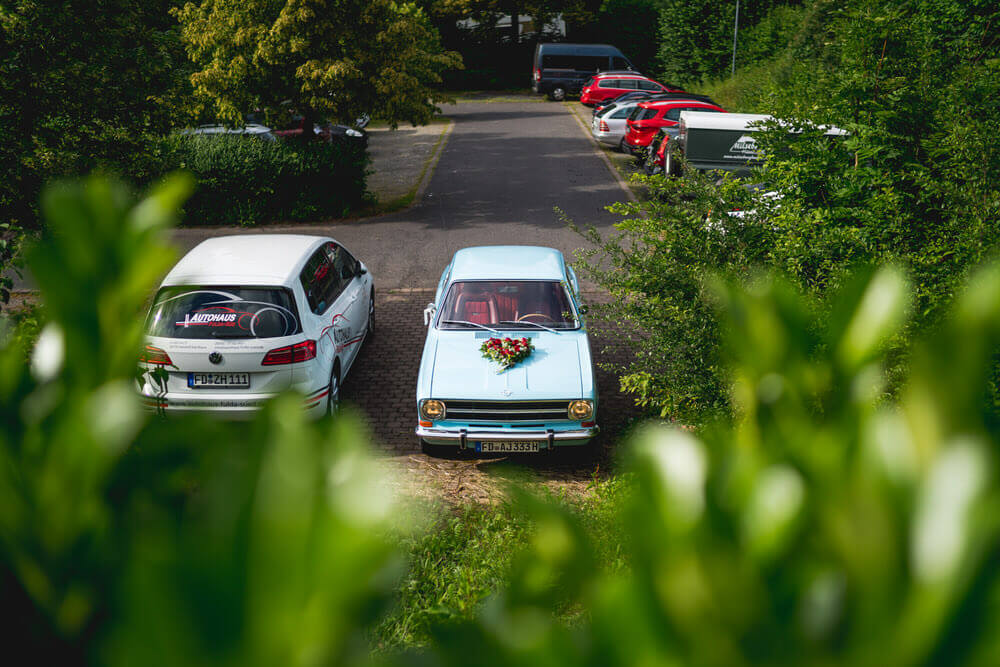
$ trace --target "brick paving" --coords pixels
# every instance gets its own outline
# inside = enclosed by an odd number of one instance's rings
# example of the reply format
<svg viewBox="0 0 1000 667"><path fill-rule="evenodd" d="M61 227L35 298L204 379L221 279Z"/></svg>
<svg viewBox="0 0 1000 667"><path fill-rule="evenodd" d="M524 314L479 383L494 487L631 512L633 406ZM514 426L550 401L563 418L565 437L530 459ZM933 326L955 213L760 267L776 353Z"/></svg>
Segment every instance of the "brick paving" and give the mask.
<svg viewBox="0 0 1000 667"><path fill-rule="evenodd" d="M474 454L458 455L456 450L447 450L443 460L434 460L422 454L414 429L416 425L415 396L418 369L426 333L422 317L423 307L434 298L432 289L389 290L376 295L376 334L365 345L342 387L342 400L358 407L373 433L376 452L404 459L407 467L432 467L440 474L471 466L485 471L498 460L513 461L546 478L560 477L587 481L596 470L608 470L613 462L617 444L623 431L640 413L629 398L620 392L616 375L600 368L601 363L625 361L625 353L613 331L592 325L591 344L597 368L596 373L600 402L598 420L602 433L586 448L567 448L548 454L477 459ZM594 302L594 294L585 299Z"/></svg>

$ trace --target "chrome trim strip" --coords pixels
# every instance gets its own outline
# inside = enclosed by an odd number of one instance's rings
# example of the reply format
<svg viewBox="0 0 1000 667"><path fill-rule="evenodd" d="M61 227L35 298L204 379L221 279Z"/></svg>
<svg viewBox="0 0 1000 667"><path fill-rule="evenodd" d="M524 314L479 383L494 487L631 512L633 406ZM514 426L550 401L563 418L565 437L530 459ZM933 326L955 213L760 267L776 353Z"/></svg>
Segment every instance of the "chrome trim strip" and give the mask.
<svg viewBox="0 0 1000 667"><path fill-rule="evenodd" d="M588 428L565 431L555 431L550 429L545 431L479 431L463 429L448 429L418 426L415 430L416 436L431 441L445 441L465 444L470 440L492 440L507 441L538 440L542 442L577 441L588 440L596 436L600 429L596 426Z"/></svg>

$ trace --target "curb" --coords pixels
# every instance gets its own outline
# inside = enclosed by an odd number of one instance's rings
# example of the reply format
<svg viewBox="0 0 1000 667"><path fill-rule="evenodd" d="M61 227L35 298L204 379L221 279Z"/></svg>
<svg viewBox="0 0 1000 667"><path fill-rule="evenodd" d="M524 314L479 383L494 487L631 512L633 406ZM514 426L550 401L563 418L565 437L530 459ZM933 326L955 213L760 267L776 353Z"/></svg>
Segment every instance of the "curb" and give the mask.
<svg viewBox="0 0 1000 667"><path fill-rule="evenodd" d="M449 123L441 133L432 149L431 155L425 163L418 180L410 206L399 210L405 210L421 199L433 174L447 140L455 125L454 119L449 119Z"/></svg>
<svg viewBox="0 0 1000 667"><path fill-rule="evenodd" d="M636 196L607 156L601 148L594 143L590 133L580 116L572 109L566 107L566 103L563 103L563 107L575 120L590 142L594 151L604 163L609 171L615 179L620 188L624 191L628 200L634 203L639 201Z"/></svg>

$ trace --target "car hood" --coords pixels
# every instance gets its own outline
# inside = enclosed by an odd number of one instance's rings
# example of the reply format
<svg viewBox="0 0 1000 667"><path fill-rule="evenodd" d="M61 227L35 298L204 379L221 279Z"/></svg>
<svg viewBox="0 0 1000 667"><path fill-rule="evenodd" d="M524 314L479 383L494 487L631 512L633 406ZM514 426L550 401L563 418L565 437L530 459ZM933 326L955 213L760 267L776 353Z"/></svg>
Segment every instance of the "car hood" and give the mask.
<svg viewBox="0 0 1000 667"><path fill-rule="evenodd" d="M516 338L527 336L532 340L535 349L527 359L500 373L496 363L483 357L479 347L491 336L485 333L438 331L433 340L428 342L423 366L426 382L427 397L480 400L512 399L537 400L589 397L593 394L593 377L588 339L584 331L569 331L556 334L547 332L507 332L507 337Z"/></svg>

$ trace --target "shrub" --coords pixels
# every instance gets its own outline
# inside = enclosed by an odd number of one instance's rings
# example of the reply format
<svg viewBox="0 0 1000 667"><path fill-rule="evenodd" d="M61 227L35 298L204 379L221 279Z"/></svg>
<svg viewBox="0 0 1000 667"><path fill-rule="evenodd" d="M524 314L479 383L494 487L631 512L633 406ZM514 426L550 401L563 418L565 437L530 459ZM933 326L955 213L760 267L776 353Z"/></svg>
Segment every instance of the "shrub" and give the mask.
<svg viewBox="0 0 1000 667"><path fill-rule="evenodd" d="M763 262L771 242L771 228L728 216L725 212L743 206L748 194L732 179L719 186L709 177L690 170L684 179L640 178L649 188L649 198L638 203L616 204L611 210L623 216L615 234L605 236L591 229L584 233L594 248L577 252L579 272L595 282L612 296L607 303L591 304L593 315L616 324L633 351L629 365L619 369L622 390L633 395L637 404L662 417L696 424L728 409L726 381L719 363L719 334L717 322L703 292L704 276L716 272L744 275Z"/></svg>
<svg viewBox="0 0 1000 667"><path fill-rule="evenodd" d="M163 140L154 152L155 176L177 169L189 170L195 177L195 191L185 207L185 223L189 225L254 225L283 220L313 220L323 217L343 217L366 201L365 186L367 155L360 146L311 142L268 142L235 135L225 136L171 135Z"/></svg>

